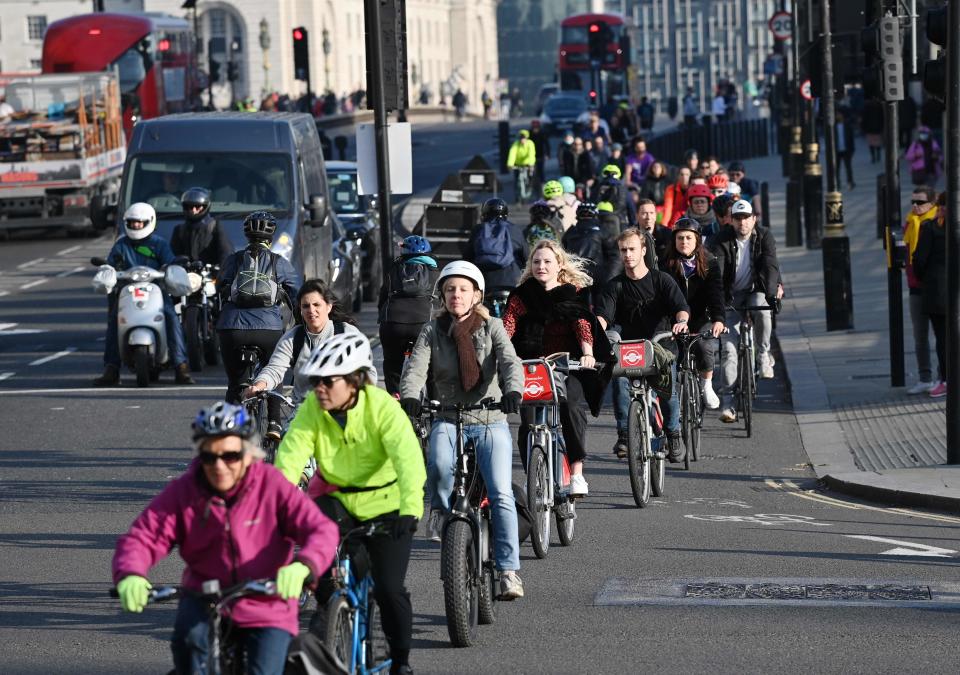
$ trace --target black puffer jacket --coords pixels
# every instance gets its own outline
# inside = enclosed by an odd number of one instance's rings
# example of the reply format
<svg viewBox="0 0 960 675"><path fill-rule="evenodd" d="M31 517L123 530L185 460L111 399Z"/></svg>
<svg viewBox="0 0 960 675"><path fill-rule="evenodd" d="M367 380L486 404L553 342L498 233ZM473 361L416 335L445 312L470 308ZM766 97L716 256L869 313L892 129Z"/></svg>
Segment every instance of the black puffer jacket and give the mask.
<svg viewBox="0 0 960 675"><path fill-rule="evenodd" d="M610 278L607 273L618 266L619 254L615 240L605 236L598 220L589 218L579 220L576 225L564 233L561 242L564 249L568 252L581 257L589 262L587 272L594 281L594 285L599 287Z"/></svg>
<svg viewBox="0 0 960 675"><path fill-rule="evenodd" d="M690 308L689 328L693 331L700 331L707 323L724 320L725 310L724 304L723 283L720 266L715 256L707 252L708 266L706 279L695 273L689 277L685 276L679 266L679 259L661 261L662 270L670 275L677 283L684 295Z"/></svg>
<svg viewBox="0 0 960 675"><path fill-rule="evenodd" d="M946 241L946 229L934 220L927 220L921 226L917 247L913 256L913 269L917 277L921 282L921 299L923 311L928 314L945 315L947 311Z"/></svg>
<svg viewBox="0 0 960 675"><path fill-rule="evenodd" d="M175 256L185 256L191 260L213 265L221 265L224 258L232 249L227 242L218 221L208 213L200 222L185 222L178 225L174 228L170 241L171 248Z"/></svg>
<svg viewBox="0 0 960 675"><path fill-rule="evenodd" d="M780 277L774 236L767 228L757 225L751 235L751 255L753 267L753 292L763 292L766 296L775 296ZM738 261L738 255L736 243L736 234L733 228L724 228L716 238L710 249L716 256L721 268L725 303L731 302L733 297L733 287Z"/></svg>

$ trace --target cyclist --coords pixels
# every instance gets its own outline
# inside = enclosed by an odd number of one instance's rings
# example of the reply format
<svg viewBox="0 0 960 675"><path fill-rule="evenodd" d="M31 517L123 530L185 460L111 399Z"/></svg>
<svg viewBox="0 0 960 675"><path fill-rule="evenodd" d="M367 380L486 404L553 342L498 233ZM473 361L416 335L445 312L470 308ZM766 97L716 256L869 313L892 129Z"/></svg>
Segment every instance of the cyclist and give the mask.
<svg viewBox="0 0 960 675"><path fill-rule="evenodd" d="M566 193L562 180L550 180L545 183L542 190L543 196L547 203L554 207L561 221L563 231L566 231L576 223L576 210L579 205L579 202L574 195ZM572 183L572 178L568 180Z"/></svg>
<svg viewBox="0 0 960 675"><path fill-rule="evenodd" d="M677 178L676 182L666 187L664 197L662 224L669 228L686 212L688 205L687 191L691 184L692 170L687 166L681 166L677 171Z"/></svg>
<svg viewBox="0 0 960 675"><path fill-rule="evenodd" d="M558 180L562 186L563 192L562 198L568 207L570 207L564 216L564 228L569 229L575 222L575 213L580 201L577 195L577 184L571 176L561 176Z"/></svg>
<svg viewBox="0 0 960 675"><path fill-rule="evenodd" d="M671 245L662 264L662 270L671 275L683 292L690 310L689 326L691 331L698 333L708 326L713 337L718 337L723 333L725 312L723 293L722 275L718 261L704 246L700 233L699 222L683 217L675 223L672 233ZM694 345L693 352L700 375L700 384L705 407L709 409L718 409L720 402L712 383L715 362L713 345L701 340Z"/></svg>
<svg viewBox="0 0 960 675"><path fill-rule="evenodd" d="M590 202L581 202L577 212L577 224L565 232L561 240L564 249L581 260L585 266L584 271L594 282L593 292L595 296L604 282L608 281L609 272L617 269L617 254L615 238L606 236L600 225L598 206ZM526 268L529 270L529 259Z"/></svg>
<svg viewBox="0 0 960 675"><path fill-rule="evenodd" d="M735 423L737 416L733 403L733 391L737 382L739 326L740 317L735 308L743 305L754 306L774 305L783 295L774 237L768 229L757 225L752 206L748 201L739 200L730 207L733 226L719 237L713 248L723 272L724 301L731 309L727 311L725 321L728 332L722 337L720 382L721 394L721 421ZM755 320L761 377L768 379L774 377L773 360L769 352L772 327L771 311L755 312Z"/></svg>
<svg viewBox="0 0 960 675"><path fill-rule="evenodd" d="M709 247L720 231L720 225L711 207L714 196L712 190L706 185L692 184L687 191L687 198L689 206L684 216L699 222L701 236ZM717 176L713 176L708 180L713 180Z"/></svg>
<svg viewBox="0 0 960 675"><path fill-rule="evenodd" d="M107 263L117 270L127 270L139 265L159 270L174 262L174 255L167 240L155 233L157 219L155 209L147 203L133 203L124 214L124 235L118 238L107 255ZM107 328L104 347L104 373L92 381L95 386L119 386L121 361L118 331L118 307L119 287L108 295L108 311ZM195 384L189 370L182 326L175 312L173 300L165 291L163 314L169 342L170 360L175 364L175 383L180 384Z"/></svg>
<svg viewBox="0 0 960 675"><path fill-rule="evenodd" d="M176 226L173 231L170 243L175 256L184 256L190 260L211 265L220 265L230 248L220 224L210 213L211 198L209 191L204 188L194 187L184 192L181 198L181 203L185 222Z"/></svg>
<svg viewBox="0 0 960 675"><path fill-rule="evenodd" d="M534 142L530 140L530 132L525 129L520 129L517 139L510 147L507 160L507 167L514 175L514 181L516 200L519 204L525 202L530 193L536 159L536 148ZM521 177L521 173L525 173L525 182Z"/></svg>
<svg viewBox="0 0 960 675"><path fill-rule="evenodd" d="M620 181L621 171L619 167L613 164L606 164L601 171L601 178L593 187L594 202L608 201L614 206L614 212L619 216L622 228L636 226L636 214L631 200L625 185Z"/></svg>
<svg viewBox="0 0 960 675"><path fill-rule="evenodd" d="M256 347L259 352L259 367L266 365L284 331L284 323L279 304L296 296L301 283L300 276L286 259L270 250L270 245L277 226L274 216L270 212L256 211L245 217L243 230L248 243L247 247L226 257L222 264L218 282L223 303L217 326L224 368L228 381L225 399L231 403L240 403L244 384L243 379L247 366L241 359L242 347ZM281 410L275 400L268 403L270 420L276 433Z"/></svg>
<svg viewBox="0 0 960 675"><path fill-rule="evenodd" d="M605 334L600 328L590 308L589 288L593 282L584 259L567 253L558 243L544 240L538 243L532 253L518 287L510 294L503 322L519 357L523 359L537 358L558 352L568 352L586 368L591 369L596 365L595 353L609 361L610 348ZM581 403L588 399L593 415L598 416L604 387L594 371L571 371L566 381L566 401L560 403L560 416L567 457L570 463L572 496L588 495L588 485L583 476L583 461L586 455L586 437L587 415ZM526 443L529 425L533 423L533 409L523 408L521 414L518 442L522 461L526 470Z"/></svg>
<svg viewBox="0 0 960 675"><path fill-rule="evenodd" d="M337 523L343 533L365 524L377 524L388 533L370 538L362 544L369 556L375 596L390 649L391 673L410 673L409 660L412 630L412 608L405 581L413 535L423 511L423 486L426 476L420 446L410 423L397 401L386 391L376 386L377 376L368 339L360 333L335 335L319 345L299 372L314 387L298 411L278 449L275 465L295 485L308 459L314 456L318 467L307 489L321 511ZM317 593L321 613L330 589L330 584L323 580Z"/></svg>
<svg viewBox="0 0 960 675"><path fill-rule="evenodd" d="M687 332L689 309L678 285L668 274L647 267L645 262L647 239L638 228L629 228L616 239L625 271L609 281L601 294L596 310L601 327L606 329L615 324L620 325L620 335L623 340L650 339L666 325L675 333ZM618 378L613 387L613 395L618 438L613 451L622 459L628 451L627 442L628 409L630 401L627 378ZM667 433L668 457L672 463L681 459L679 443L679 400L674 387L667 406L662 406L664 427Z"/></svg>
<svg viewBox="0 0 960 675"><path fill-rule="evenodd" d="M272 467L262 462L252 419L242 407L220 402L200 411L192 426L197 454L183 475L172 481L156 496L117 543L111 570L124 611L142 613L151 587L147 577L148 571L176 546L186 565L181 583L186 592L181 595L174 624L172 650L177 673L206 673L208 634L206 605L199 595L203 581L217 579L224 589L246 579L276 578L278 595L250 597L238 600L230 609L231 624L239 629L245 647L249 672L282 673L289 643L299 630L297 601L308 576L318 577L331 563L338 540L336 526L313 506L307 497Z"/></svg>
<svg viewBox="0 0 960 675"><path fill-rule="evenodd" d="M425 325L409 359L401 383L401 404L409 416L417 416L420 411L420 392L429 376L438 399L447 404L461 403L473 406L488 398L501 399L502 410L477 412L473 418L477 423L464 426L464 434L475 442L477 459L492 505L496 565L500 572L500 597L509 601L523 596L523 585L518 573L520 568L517 514L512 487L512 439L505 415L519 412L524 380L522 365L500 320L492 317L482 303L485 285L483 275L477 267L467 261L453 261L443 268L437 285L444 303L437 317ZM454 481L456 432L451 416L435 419L430 433L428 469L432 507L428 529L432 538L439 540L443 514L449 510Z"/></svg>
<svg viewBox="0 0 960 675"><path fill-rule="evenodd" d="M655 203L649 199L641 199L638 205L638 221L639 229L649 235L647 243L647 255L646 264L649 269L659 269L661 261L665 260L668 248L671 241L671 230L657 223L657 212Z"/></svg>
<svg viewBox="0 0 960 675"><path fill-rule="evenodd" d="M313 351L322 343L335 335L361 333L355 324L355 320L343 307L336 295L323 280L313 279L305 282L298 291L296 303L302 322L290 329L278 340L267 364L260 370L252 384L244 390L243 397L248 398L261 391L277 389L281 386L289 373L293 374L293 385L292 398L297 407L304 401L312 389L308 378L301 373ZM275 440L280 441L278 425L270 428L267 434L276 434Z"/></svg>
<svg viewBox="0 0 960 675"><path fill-rule="evenodd" d="M524 235L527 246L531 248L540 240L544 238L559 241L564 229L557 211L548 201L538 200L532 204L530 210L530 223L524 230Z"/></svg>
<svg viewBox="0 0 960 675"><path fill-rule="evenodd" d="M385 385L388 392L395 395L399 392L399 382L406 352L415 341L424 323L430 319L433 297L433 291L438 271L437 260L431 255L432 247L428 240L418 235L411 235L403 239L400 256L394 260L381 288L378 306L379 314L379 332L383 354L383 366Z"/></svg>
<svg viewBox="0 0 960 675"><path fill-rule="evenodd" d="M509 211L507 204L500 198L492 198L485 201L481 210L481 223L472 231L468 246L470 261L482 270L486 278L488 290L511 289L515 286L526 263L528 250L522 229L508 219Z"/></svg>

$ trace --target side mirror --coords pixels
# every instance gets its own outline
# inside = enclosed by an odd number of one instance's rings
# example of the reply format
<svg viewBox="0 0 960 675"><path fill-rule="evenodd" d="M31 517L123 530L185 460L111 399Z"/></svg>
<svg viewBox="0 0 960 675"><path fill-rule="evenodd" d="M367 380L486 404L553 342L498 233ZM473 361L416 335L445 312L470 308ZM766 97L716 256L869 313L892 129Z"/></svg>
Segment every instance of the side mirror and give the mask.
<svg viewBox="0 0 960 675"><path fill-rule="evenodd" d="M327 214L327 201L325 196L316 194L310 196L309 201L306 207L308 211L309 219L308 224L315 227L323 226L325 222Z"/></svg>
<svg viewBox="0 0 960 675"><path fill-rule="evenodd" d="M372 211L378 211L379 204L378 199L376 195L372 195L368 197L368 209Z"/></svg>

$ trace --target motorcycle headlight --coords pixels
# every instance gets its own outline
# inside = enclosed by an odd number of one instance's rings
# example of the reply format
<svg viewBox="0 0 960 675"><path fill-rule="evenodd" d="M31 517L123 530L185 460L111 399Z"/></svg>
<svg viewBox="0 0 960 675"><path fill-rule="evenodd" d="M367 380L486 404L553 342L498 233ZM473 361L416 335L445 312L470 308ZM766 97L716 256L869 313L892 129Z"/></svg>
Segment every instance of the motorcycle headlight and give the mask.
<svg viewBox="0 0 960 675"><path fill-rule="evenodd" d="M203 281L201 275L194 272L188 272L188 277L191 294L199 291L202 286Z"/></svg>

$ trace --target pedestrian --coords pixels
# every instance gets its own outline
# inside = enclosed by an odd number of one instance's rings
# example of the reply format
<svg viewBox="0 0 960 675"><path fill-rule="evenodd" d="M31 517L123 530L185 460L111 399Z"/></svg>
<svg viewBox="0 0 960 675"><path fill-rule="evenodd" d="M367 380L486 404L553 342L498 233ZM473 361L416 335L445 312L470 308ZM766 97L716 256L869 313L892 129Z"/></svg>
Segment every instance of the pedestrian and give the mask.
<svg viewBox="0 0 960 675"><path fill-rule="evenodd" d="M483 118L486 120L490 118L490 111L493 104L493 100L485 88L481 94L481 101L483 108Z"/></svg>
<svg viewBox="0 0 960 675"><path fill-rule="evenodd" d="M924 222L936 218L938 211L935 190L928 186L919 186L914 189L911 199L911 210L907 215L903 230L903 239L908 251L908 259L906 267L906 275L909 292L909 308L914 340L918 371L918 382L907 390L908 394L928 393L936 384L933 378L929 340L930 318L923 309L922 285L914 271L913 258L918 243L920 231Z"/></svg>
<svg viewBox="0 0 960 675"><path fill-rule="evenodd" d="M649 131L653 126L654 122L655 110L653 105L648 99L648 97L644 96L637 108L637 115L641 129Z"/></svg>
<svg viewBox="0 0 960 675"><path fill-rule="evenodd" d="M535 118L530 122L530 141L534 144L535 154L534 175L535 179L534 190L538 190L545 182L544 164L551 156L549 137L547 133L543 130L539 119Z"/></svg>
<svg viewBox="0 0 960 675"><path fill-rule="evenodd" d="M841 164L845 166L849 190L853 190L855 186L853 175L852 162L855 146L854 124L847 119L843 111L837 110L834 130L836 157L836 171L837 183L840 184L840 174Z"/></svg>
<svg viewBox="0 0 960 675"><path fill-rule="evenodd" d="M872 99L865 103L861 123L861 128L865 136L870 152L871 164L882 161L884 118L883 102Z"/></svg>
<svg viewBox="0 0 960 675"><path fill-rule="evenodd" d="M899 147L905 147L910 144L912 134L917 125L918 111L915 100L908 94L898 105L898 131Z"/></svg>
<svg viewBox="0 0 960 675"><path fill-rule="evenodd" d="M456 118L459 122L464 117L466 104L467 104L467 98L463 91L458 88L452 98L452 104L455 109Z"/></svg>
<svg viewBox="0 0 960 675"><path fill-rule="evenodd" d="M648 152L645 138L641 136L637 136L632 141L632 153L627 156L625 161L626 169L626 185L642 185L646 175L650 167L656 160L654 156Z"/></svg>
<svg viewBox="0 0 960 675"><path fill-rule="evenodd" d="M909 147L905 154L905 158L910 164L912 181L915 186L928 185L935 186L939 178L942 165L942 155L940 145L932 138L928 127L922 126L917 129L917 138Z"/></svg>
<svg viewBox="0 0 960 675"><path fill-rule="evenodd" d="M681 166L677 173L677 180L666 188L665 192L662 222L666 227L671 228L676 221L687 211L687 190L690 184L692 172L688 166Z"/></svg>
<svg viewBox="0 0 960 675"><path fill-rule="evenodd" d="M683 98L683 106L684 124L687 128L696 126L700 111L699 103L694 93L693 87L687 87L686 92Z"/></svg>
<svg viewBox="0 0 960 675"><path fill-rule="evenodd" d="M725 120L727 113L727 102L722 91L718 88L716 93L712 102L711 111L714 123L719 123Z"/></svg>
<svg viewBox="0 0 960 675"><path fill-rule="evenodd" d="M663 210L666 190L669 185L669 181L666 166L663 162L655 161L650 166L639 192L639 198L652 200L656 206L658 214L658 218L662 219Z"/></svg>
<svg viewBox="0 0 960 675"><path fill-rule="evenodd" d="M945 224L946 207L945 209L946 193L942 191L937 198L937 212L933 219L925 220L921 225L916 248L912 258L913 273L921 284L921 310L928 316L935 335L939 380L929 391L929 395L934 398L945 397L947 393L946 370L947 328L947 291L948 285L946 265L946 254L947 246Z"/></svg>

